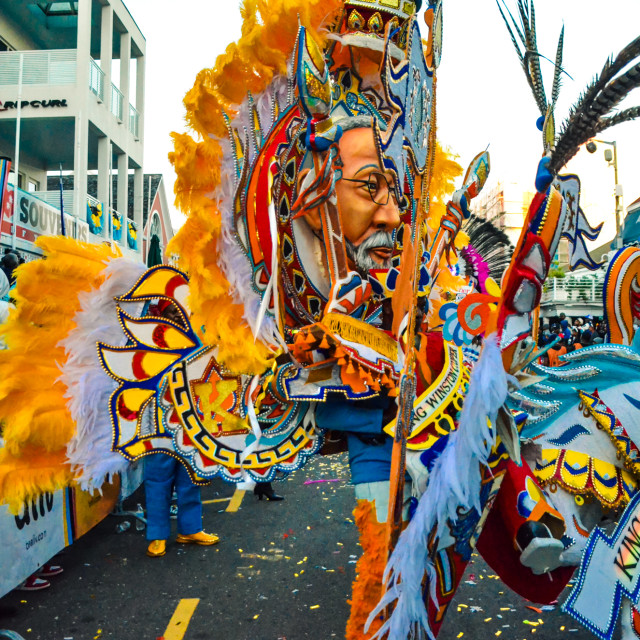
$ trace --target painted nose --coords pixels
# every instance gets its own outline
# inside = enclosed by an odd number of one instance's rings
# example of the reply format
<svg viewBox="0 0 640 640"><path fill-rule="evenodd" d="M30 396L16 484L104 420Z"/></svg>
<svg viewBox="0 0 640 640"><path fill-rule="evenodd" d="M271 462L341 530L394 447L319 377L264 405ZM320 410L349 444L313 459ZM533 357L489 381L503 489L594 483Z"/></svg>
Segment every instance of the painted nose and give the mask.
<svg viewBox="0 0 640 640"><path fill-rule="evenodd" d="M393 198L391 196L387 204L378 208L374 217L374 225L379 229L383 229L387 231L394 231L400 224L400 214L398 206Z"/></svg>

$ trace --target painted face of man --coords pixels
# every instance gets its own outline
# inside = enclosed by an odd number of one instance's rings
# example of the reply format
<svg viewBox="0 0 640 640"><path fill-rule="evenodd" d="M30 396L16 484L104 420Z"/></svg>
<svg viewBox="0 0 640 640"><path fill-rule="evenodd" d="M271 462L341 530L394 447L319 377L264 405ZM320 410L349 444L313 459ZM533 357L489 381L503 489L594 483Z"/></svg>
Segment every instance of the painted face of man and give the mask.
<svg viewBox="0 0 640 640"><path fill-rule="evenodd" d="M365 272L371 269L390 267L394 247L393 232L400 224L400 211L395 197L394 178L389 174L385 174L381 167L374 139L373 128L358 128L344 132L339 144L343 178L336 183L336 193L341 213L343 230L348 257L353 267ZM304 216L311 227L317 232L321 231L320 216L319 209Z"/></svg>
<svg viewBox="0 0 640 640"><path fill-rule="evenodd" d="M394 243L392 233L400 225L400 214L395 195L395 185L393 176L384 173L381 167L375 142L373 128L360 128L346 131L339 142L340 154L343 164L343 179L336 184L336 192L342 216L342 222L348 256L359 269L367 271L371 269L391 266Z"/></svg>

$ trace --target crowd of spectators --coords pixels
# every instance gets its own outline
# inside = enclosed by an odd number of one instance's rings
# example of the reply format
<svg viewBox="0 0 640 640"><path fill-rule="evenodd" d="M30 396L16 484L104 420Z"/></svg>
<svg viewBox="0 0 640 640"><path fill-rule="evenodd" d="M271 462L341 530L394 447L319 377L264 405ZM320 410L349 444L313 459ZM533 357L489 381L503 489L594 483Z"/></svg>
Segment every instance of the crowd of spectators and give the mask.
<svg viewBox="0 0 640 640"><path fill-rule="evenodd" d="M590 315L583 317L576 317L571 320L562 313L558 317L550 319L544 319L540 321L541 325L538 336L538 344L541 348L553 343L553 345L541 359L542 364L553 366L561 365L560 356L578 349L605 342L607 332L606 323L601 319L594 318Z"/></svg>

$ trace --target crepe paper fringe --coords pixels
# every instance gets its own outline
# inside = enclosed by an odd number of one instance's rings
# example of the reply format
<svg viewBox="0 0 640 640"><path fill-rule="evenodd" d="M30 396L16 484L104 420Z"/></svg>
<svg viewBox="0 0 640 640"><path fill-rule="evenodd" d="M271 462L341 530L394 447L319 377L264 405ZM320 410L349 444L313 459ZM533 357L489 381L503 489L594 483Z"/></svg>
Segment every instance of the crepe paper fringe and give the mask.
<svg viewBox="0 0 640 640"><path fill-rule="evenodd" d="M4 448L0 450L0 502L8 502L15 511L25 500L70 484L72 477L71 469L66 460L66 446L74 432L74 425L64 399L66 389L59 379L60 368L66 361L66 355L59 343L76 326L73 319L80 306L77 295L101 284L105 261L118 255L107 245L90 245L59 237L41 237L35 242L44 252L46 260L36 260L19 267L17 284L13 295L18 305L0 331L9 349L0 352L0 413L3 423Z"/></svg>
<svg viewBox="0 0 640 640"><path fill-rule="evenodd" d="M389 640L402 640L420 638L423 631L434 640L423 599L422 584L425 575L435 603L435 567L429 555L429 539L434 530L439 538L450 520L456 521L458 508L468 509L472 507L481 512L480 496L481 478L480 466L486 464L496 438L495 431L490 425L495 424L498 412L507 397L508 376L504 370L496 337L493 333L485 342L480 358L472 373L468 391L461 414L458 429L452 433L442 454L435 463L429 478L427 490L420 499L416 512L407 529L402 533L385 571L384 582L387 586L387 591L369 617L368 624L395 601L393 613L373 638L383 638L387 632Z"/></svg>
<svg viewBox="0 0 640 640"><path fill-rule="evenodd" d="M67 445L66 452L76 481L82 489L91 492L99 490L105 480L111 481L114 474L124 472L129 464L123 456L112 450L113 433L109 408L109 398L118 385L102 368L96 352L96 342L101 341L114 346L123 346L128 342L118 320L114 298L130 290L146 269L145 265L123 258L117 258L109 262L103 273L105 280L103 285L89 292L82 293L79 298L80 308L74 319L76 326L60 344L64 348L67 358L62 368L61 380L66 388L67 407L76 426L75 432Z"/></svg>
<svg viewBox="0 0 640 640"><path fill-rule="evenodd" d="M359 500L353 513L358 530L363 553L356 565L356 578L353 583L350 615L346 629L346 640L363 640L371 637L383 622L379 619L373 622L369 632L365 633L364 628L368 617L380 598L385 563L387 554L386 541L386 524L377 522L375 503L371 501Z"/></svg>

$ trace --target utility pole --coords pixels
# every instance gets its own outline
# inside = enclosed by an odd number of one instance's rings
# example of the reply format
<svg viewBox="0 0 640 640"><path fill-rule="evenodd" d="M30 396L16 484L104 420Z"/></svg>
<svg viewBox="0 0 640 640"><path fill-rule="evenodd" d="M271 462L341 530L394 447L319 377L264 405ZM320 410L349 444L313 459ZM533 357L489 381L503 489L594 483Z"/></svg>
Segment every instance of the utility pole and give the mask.
<svg viewBox="0 0 640 640"><path fill-rule="evenodd" d="M592 154L596 152L597 148L596 143L607 145L613 148L613 152L611 149L605 149L604 153L604 157L610 167L613 164L615 185L614 189L615 205L616 235L614 242L615 248L619 248L623 246L623 223L621 219L623 190L618 178L617 145L616 141L611 142L597 139L593 139L586 144L586 150Z"/></svg>
<svg viewBox="0 0 640 640"><path fill-rule="evenodd" d="M19 53L18 93L16 128L15 152L14 159L14 173L15 177L14 192L14 207L12 224L11 243L12 250L16 248L16 241L19 201L20 200L18 191L19 187L20 144L21 132L21 116L22 96L23 74L23 67L24 53Z"/></svg>

